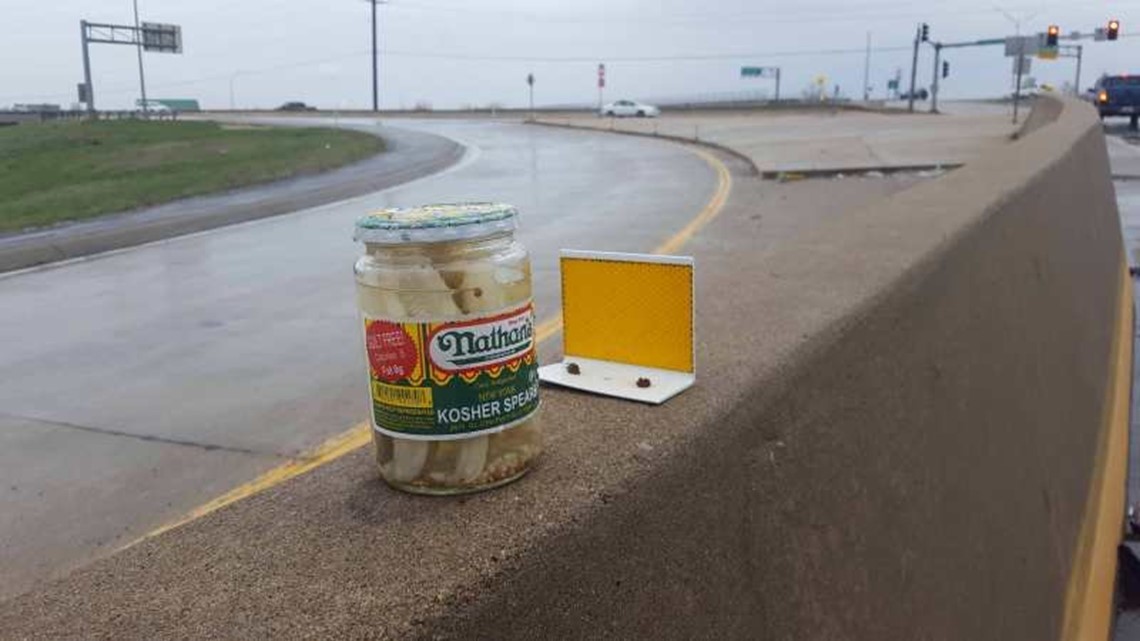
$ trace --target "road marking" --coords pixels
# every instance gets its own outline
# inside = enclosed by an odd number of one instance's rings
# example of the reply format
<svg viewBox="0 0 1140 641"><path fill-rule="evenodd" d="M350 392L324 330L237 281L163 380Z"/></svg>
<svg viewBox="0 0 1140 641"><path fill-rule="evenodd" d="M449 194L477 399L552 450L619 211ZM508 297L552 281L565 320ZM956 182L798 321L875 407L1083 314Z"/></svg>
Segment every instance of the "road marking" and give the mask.
<svg viewBox="0 0 1140 641"><path fill-rule="evenodd" d="M249 482L243 484L195 508L184 515L157 527L122 547L120 551L191 522L234 503L255 495L340 458L368 444L371 440L371 421L364 421L350 429L329 439L308 453L268 471ZM696 233L719 215L726 204L732 185L731 174L721 160L707 151L688 145L680 145L703 159L717 174L717 186L710 200L688 224L653 250L653 254L668 254L677 250L690 240ZM555 315L539 324L535 331L537 344L541 345L561 331L562 325L561 315Z"/></svg>
<svg viewBox="0 0 1140 641"><path fill-rule="evenodd" d="M1124 516L1129 443L1130 398L1132 375L1134 313L1131 278L1125 264L1122 269L1117 314L1117 326L1113 341L1105 412L1084 514L1067 585L1062 633L1063 641L1078 641L1110 638L1117 564L1117 547L1121 539Z"/></svg>
<svg viewBox="0 0 1140 641"><path fill-rule="evenodd" d="M264 473L252 481L244 484L192 510L178 519L167 523L149 532L139 539L128 544L124 548L129 547L138 542L158 535L204 516L233 503L254 495L341 457L367 444L370 440L369 423L363 422L349 430L327 440L306 455L276 467Z"/></svg>
<svg viewBox="0 0 1140 641"><path fill-rule="evenodd" d="M651 253L659 255L671 254L679 249L685 244L701 229L721 213L731 191L732 183L731 174L723 163L714 155L702 149L687 145L676 143L699 156L715 170L717 177L717 187L712 197L701 211L682 229L654 249ZM562 329L562 315L557 315L540 324L536 330L536 337L540 344Z"/></svg>

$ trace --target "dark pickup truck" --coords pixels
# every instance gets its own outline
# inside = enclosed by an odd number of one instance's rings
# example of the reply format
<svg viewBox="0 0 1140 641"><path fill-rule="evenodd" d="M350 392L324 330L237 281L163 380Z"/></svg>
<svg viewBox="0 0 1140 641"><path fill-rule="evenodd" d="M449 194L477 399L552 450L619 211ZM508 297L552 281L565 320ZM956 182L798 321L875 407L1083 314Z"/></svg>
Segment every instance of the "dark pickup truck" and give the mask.
<svg viewBox="0 0 1140 641"><path fill-rule="evenodd" d="M1132 129L1137 129L1140 118L1140 76L1126 75L1107 75L1100 78L1092 90L1093 98L1102 119L1111 116L1126 116L1130 118L1130 125Z"/></svg>

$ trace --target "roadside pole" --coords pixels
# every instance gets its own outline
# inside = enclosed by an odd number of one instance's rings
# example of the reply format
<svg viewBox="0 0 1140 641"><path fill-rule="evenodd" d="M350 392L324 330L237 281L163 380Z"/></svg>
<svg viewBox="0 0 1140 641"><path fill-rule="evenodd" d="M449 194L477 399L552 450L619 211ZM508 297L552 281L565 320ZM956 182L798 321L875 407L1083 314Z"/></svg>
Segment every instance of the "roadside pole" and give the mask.
<svg viewBox="0 0 1140 641"><path fill-rule="evenodd" d="M83 59L84 71L84 80L86 87L86 109L89 115L95 115L95 110L94 93L92 81L88 39L87 36L87 20L81 20L81 35Z"/></svg>
<svg viewBox="0 0 1140 641"><path fill-rule="evenodd" d="M138 0L134 0L134 13L135 29L137 41L137 52L139 72L142 107L144 118L149 118L149 109L147 100L143 56L143 43L144 39L139 20Z"/></svg>
<svg viewBox="0 0 1140 641"><path fill-rule="evenodd" d="M912 63L909 94L908 99L908 112L914 113L917 66L920 42L921 26L919 26L916 31L914 41Z"/></svg>
<svg viewBox="0 0 1140 641"><path fill-rule="evenodd" d="M1021 93L1022 78L1025 64L1024 49L1024 38L1019 38L1018 43L1017 56L1015 59L1016 72L1015 87L1013 109L1013 124L1017 125L1019 117L1019 109Z"/></svg>
<svg viewBox="0 0 1140 641"><path fill-rule="evenodd" d="M779 104L780 98L781 74L781 68L777 66L776 70L775 83L775 102Z"/></svg>
<svg viewBox="0 0 1140 641"><path fill-rule="evenodd" d="M535 121L534 102L534 88L535 78L533 73L529 73L527 77L527 81L529 92L529 117L530 121Z"/></svg>
<svg viewBox="0 0 1140 641"><path fill-rule="evenodd" d="M378 46L377 23L377 4L376 0L371 0L371 28L372 60L372 109L374 113L379 112L378 93Z"/></svg>
<svg viewBox="0 0 1140 641"><path fill-rule="evenodd" d="M934 43L934 47L935 51L931 91L931 102L930 113L934 114L938 112L938 99L941 71L940 65L942 44L938 43Z"/></svg>
<svg viewBox="0 0 1140 641"><path fill-rule="evenodd" d="M1074 89L1074 94L1077 98L1082 95L1082 91L1080 87L1083 57L1083 45L1076 45L1077 54L1076 59L1077 59Z"/></svg>
<svg viewBox="0 0 1140 641"><path fill-rule="evenodd" d="M598 77L597 81L598 87L598 112L600 115L604 104L604 100L603 96L605 84L605 67L604 63L599 63L598 68Z"/></svg>
<svg viewBox="0 0 1140 641"><path fill-rule="evenodd" d="M870 69L871 53L872 33L867 31L866 42L866 47L863 82L863 100L865 104L870 101Z"/></svg>

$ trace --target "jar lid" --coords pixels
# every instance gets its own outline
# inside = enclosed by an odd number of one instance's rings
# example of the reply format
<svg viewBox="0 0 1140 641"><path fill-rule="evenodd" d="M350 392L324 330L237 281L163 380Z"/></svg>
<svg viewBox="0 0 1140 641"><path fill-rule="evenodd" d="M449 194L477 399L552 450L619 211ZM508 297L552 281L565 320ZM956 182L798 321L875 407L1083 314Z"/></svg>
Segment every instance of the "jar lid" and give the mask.
<svg viewBox="0 0 1140 641"><path fill-rule="evenodd" d="M361 242L381 244L430 243L477 239L501 233L514 231L517 227L517 211L513 206L500 203L452 203L427 205L409 208L386 208L361 217L356 221L354 239Z"/></svg>

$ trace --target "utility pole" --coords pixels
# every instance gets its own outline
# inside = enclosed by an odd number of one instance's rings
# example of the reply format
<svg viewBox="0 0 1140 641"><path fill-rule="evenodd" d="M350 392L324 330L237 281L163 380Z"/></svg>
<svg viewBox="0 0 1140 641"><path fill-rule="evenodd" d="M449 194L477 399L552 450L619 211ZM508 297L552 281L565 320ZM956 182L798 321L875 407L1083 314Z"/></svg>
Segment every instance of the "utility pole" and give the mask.
<svg viewBox="0 0 1140 641"><path fill-rule="evenodd" d="M942 47L941 43L934 43L935 52L934 61L931 91L931 102L930 113L934 114L938 112L937 106L941 71L940 65L941 51Z"/></svg>
<svg viewBox="0 0 1140 641"><path fill-rule="evenodd" d="M917 65L919 53L919 50L922 28L920 24L916 30L914 41L910 85L908 100L908 112L913 113L914 109L916 84Z"/></svg>
<svg viewBox="0 0 1140 641"><path fill-rule="evenodd" d="M81 20L81 35L84 71L84 80L86 87L86 109L89 115L95 116L95 103L90 61L88 35L88 24L86 20Z"/></svg>
<svg viewBox="0 0 1140 641"><path fill-rule="evenodd" d="M777 67L775 74L775 102L778 103L780 102L780 98L781 76L782 71L780 67Z"/></svg>
<svg viewBox="0 0 1140 641"><path fill-rule="evenodd" d="M863 100L865 104L870 101L870 69L871 53L872 33L868 31L866 35L866 48L863 83Z"/></svg>
<svg viewBox="0 0 1140 641"><path fill-rule="evenodd" d="M140 26L138 4L138 0L134 0L134 21L137 38L137 52L140 82L142 106L144 117L149 118L149 109L147 99L143 58L143 45L144 37Z"/></svg>
<svg viewBox="0 0 1140 641"><path fill-rule="evenodd" d="M379 112L378 91L378 41L377 8L378 0L370 0L371 10L371 30L372 52L372 108L373 112Z"/></svg>

